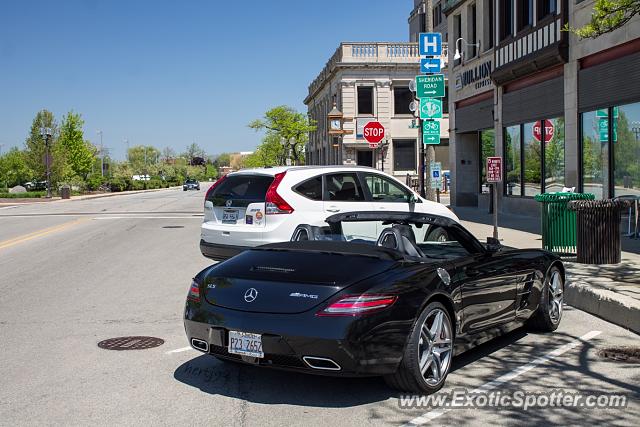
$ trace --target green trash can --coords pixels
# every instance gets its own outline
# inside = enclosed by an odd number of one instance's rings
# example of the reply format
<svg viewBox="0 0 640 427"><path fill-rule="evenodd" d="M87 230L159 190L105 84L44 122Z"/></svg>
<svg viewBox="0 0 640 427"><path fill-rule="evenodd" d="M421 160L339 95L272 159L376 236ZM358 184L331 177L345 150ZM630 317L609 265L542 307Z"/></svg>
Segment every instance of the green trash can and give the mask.
<svg viewBox="0 0 640 427"><path fill-rule="evenodd" d="M568 209L568 202L575 200L594 200L596 195L588 193L569 193L557 192L555 193L549 193L539 194L535 196L535 200L541 203L541 217L542 247L548 251L560 254L576 254L576 212Z"/></svg>

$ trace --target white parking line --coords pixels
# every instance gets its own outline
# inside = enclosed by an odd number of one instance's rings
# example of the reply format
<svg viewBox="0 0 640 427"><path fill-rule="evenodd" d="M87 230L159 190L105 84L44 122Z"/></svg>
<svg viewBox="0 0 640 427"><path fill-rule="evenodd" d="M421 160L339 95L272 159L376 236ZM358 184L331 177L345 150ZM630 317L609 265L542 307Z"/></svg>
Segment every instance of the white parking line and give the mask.
<svg viewBox="0 0 640 427"><path fill-rule="evenodd" d="M201 220L203 216L141 216L130 215L126 216L115 216L101 217L97 217L91 218L94 220L108 220L131 219L196 219Z"/></svg>
<svg viewBox="0 0 640 427"><path fill-rule="evenodd" d="M601 334L601 331L592 331L538 358L527 364L513 370L508 373L503 375L492 381L488 382L473 390L470 393L486 392L512 380L517 377L531 370L537 366L557 357L573 349L583 343ZM415 418L402 427L407 427L423 425L437 418L451 410L450 408L445 408L441 409L436 409L426 413L419 417Z"/></svg>
<svg viewBox="0 0 640 427"><path fill-rule="evenodd" d="M185 347L176 349L169 351L168 351L164 354L170 354L183 352L191 350L193 350L193 348L189 346L187 347Z"/></svg>
<svg viewBox="0 0 640 427"><path fill-rule="evenodd" d="M15 205L10 205L12 206L0 207L0 210L7 209L11 209L19 207Z"/></svg>

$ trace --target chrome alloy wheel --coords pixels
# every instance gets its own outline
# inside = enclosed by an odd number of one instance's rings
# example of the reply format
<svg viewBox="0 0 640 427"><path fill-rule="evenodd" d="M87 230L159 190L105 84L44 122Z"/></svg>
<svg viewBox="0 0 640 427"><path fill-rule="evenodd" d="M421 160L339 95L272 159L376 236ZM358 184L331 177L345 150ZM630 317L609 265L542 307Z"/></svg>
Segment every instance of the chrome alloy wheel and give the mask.
<svg viewBox="0 0 640 427"><path fill-rule="evenodd" d="M438 308L434 308L427 316L421 328L421 332L418 349L418 360L420 371L424 379L430 386L434 386L440 383L447 374L451 364L452 354L452 331L450 322L444 311Z"/></svg>
<svg viewBox="0 0 640 427"><path fill-rule="evenodd" d="M548 290L549 294L548 303L549 316L552 322L556 325L560 320L562 315L563 293L563 285L561 276L559 271L555 270L550 277Z"/></svg>

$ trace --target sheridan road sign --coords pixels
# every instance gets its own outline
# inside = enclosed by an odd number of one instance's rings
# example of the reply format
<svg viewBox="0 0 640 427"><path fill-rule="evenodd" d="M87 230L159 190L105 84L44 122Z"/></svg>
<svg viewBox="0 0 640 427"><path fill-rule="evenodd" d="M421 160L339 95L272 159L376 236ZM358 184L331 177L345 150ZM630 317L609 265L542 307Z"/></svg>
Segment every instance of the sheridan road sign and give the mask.
<svg viewBox="0 0 640 427"><path fill-rule="evenodd" d="M416 94L417 98L425 98L429 97L438 98L443 98L445 95L445 83L444 74L432 74L430 75L420 75L415 77L416 85Z"/></svg>

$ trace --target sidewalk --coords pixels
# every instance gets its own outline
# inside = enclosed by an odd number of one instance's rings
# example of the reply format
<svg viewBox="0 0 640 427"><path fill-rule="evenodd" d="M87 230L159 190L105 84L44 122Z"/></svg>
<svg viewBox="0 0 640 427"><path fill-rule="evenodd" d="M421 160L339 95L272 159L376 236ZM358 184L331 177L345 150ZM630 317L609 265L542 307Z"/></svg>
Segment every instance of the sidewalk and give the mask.
<svg viewBox="0 0 640 427"><path fill-rule="evenodd" d="M563 260L566 270L567 282L565 286L565 303L640 334L640 239L630 239L622 236L622 263L612 265L590 265L574 263L568 258ZM499 237L504 245L519 248L541 248L540 222L539 218L513 215L500 215L498 223L499 227ZM453 209L461 221L479 240L483 241L493 233L493 216L482 210L467 207Z"/></svg>

